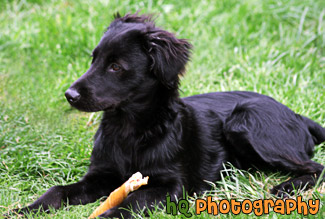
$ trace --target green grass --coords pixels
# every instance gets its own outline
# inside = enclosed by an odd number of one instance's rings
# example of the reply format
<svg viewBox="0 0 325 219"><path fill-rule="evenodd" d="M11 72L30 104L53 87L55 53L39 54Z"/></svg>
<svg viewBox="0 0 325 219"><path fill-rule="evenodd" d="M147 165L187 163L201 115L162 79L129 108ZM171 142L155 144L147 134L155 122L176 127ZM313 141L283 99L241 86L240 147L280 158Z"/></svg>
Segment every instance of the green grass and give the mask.
<svg viewBox="0 0 325 219"><path fill-rule="evenodd" d="M273 97L299 113L309 117L325 127L325 1L321 0L268 0L260 1L256 0L150 1L138 1L134 0L114 1L98 0L94 1L34 0L1 0L0 5L0 215L13 208L25 206L33 201L53 185L73 183L80 179L86 171L92 147L92 139L100 118L100 114L91 114L79 112L70 108L64 97L64 92L75 79L88 69L91 60L89 56L116 11L123 13L138 11L159 14L157 24L183 38L190 39L194 46L192 60L187 67L187 74L181 82L182 96L214 91L247 90L259 92ZM215 190L211 191L218 199L226 198L249 199L270 198L268 191L272 186L287 179L289 175L254 171L244 172L227 166L222 182L213 182ZM99 202L83 206L68 206L63 210L55 211L51 214L39 214L38 218L86 218ZM325 188L323 183L316 189L302 193L305 199L313 197L321 199L321 210L315 217L324 218ZM316 148L315 161L325 164L324 144ZM165 214L165 209L154 213L152 218L175 218ZM278 218L301 217L297 213L287 216L272 213L267 217ZM208 214L203 214L199 218L207 218ZM222 219L230 216L221 214ZM248 216L240 214L239 218Z"/></svg>

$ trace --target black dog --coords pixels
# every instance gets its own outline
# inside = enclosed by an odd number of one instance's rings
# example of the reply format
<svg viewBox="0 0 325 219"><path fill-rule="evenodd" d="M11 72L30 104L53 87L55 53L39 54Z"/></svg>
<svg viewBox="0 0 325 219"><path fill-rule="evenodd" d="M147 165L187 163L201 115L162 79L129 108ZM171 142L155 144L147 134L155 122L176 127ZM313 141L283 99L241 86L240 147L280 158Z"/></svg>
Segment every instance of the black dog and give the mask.
<svg viewBox="0 0 325 219"><path fill-rule="evenodd" d="M53 187L23 211L30 211L41 208L46 211L49 207L60 208L62 202L74 205L90 203L108 195L138 170L145 176L150 176L149 184L130 194L122 204L102 214L101 217L131 217L130 211L124 210L130 208L137 211L146 207L150 209L155 203L164 202L168 193L173 197L181 197L183 185L188 192L201 192L211 188L204 180L214 182L220 179L220 172L223 168L223 163L230 162L237 168L247 168L254 166L262 169L269 168L289 171L297 176L273 188L271 192L281 196L291 192L296 188L305 186L312 187L324 168L322 165L310 160L314 145L325 141L325 129L309 119L295 113L285 106L266 96L251 92L228 92L204 94L180 99L178 90L179 76L184 73L185 65L189 59L191 46L185 39L178 39L172 34L156 27L150 16L128 15L122 17L117 15L93 52L93 59L90 69L74 83L65 93L67 99L72 106L80 110L90 112L105 111L95 138L89 171L79 182L71 185Z"/></svg>

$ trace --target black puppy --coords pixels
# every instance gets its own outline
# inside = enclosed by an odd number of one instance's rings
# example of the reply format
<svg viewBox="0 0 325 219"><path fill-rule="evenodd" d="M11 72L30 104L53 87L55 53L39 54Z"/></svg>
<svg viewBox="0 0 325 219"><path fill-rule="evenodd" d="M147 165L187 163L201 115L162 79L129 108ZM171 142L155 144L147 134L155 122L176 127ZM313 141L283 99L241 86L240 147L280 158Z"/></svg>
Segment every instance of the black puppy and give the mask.
<svg viewBox="0 0 325 219"><path fill-rule="evenodd" d="M130 194L122 204L103 213L100 217L131 217L130 212L124 209L131 208L136 211L145 207L150 208L156 203L164 202L168 193L173 197L181 197L183 185L188 192L200 192L210 189L205 180L214 182L220 179L220 172L223 168L223 163L230 162L238 168L247 168L251 167L279 169L291 172L297 176L273 188L271 193L281 195L292 192L296 188L305 186L312 187L324 168L322 165L310 160L314 145L325 141L325 129L309 119L295 113L285 106L266 96L251 92L228 92L204 94L180 99L178 90L179 76L184 73L185 65L189 59L191 46L185 39L177 39L174 35L155 26L150 16L128 15L121 17L117 15L94 50L92 63L90 69L74 83L65 93L67 99L72 106L80 110L89 112L104 111L102 120L95 137L89 172L78 182L70 185L53 187L32 204L21 210L28 211L41 208L46 211L49 207L60 208L62 202L74 205L90 203L108 195L138 170L145 176L150 176L149 184Z"/></svg>

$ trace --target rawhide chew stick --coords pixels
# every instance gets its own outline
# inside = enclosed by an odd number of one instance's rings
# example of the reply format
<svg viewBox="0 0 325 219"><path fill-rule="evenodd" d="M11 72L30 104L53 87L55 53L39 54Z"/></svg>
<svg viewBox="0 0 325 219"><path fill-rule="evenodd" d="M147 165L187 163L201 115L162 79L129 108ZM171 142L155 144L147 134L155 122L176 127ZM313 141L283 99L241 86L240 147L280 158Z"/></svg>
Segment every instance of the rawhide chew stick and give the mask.
<svg viewBox="0 0 325 219"><path fill-rule="evenodd" d="M122 203L129 193L134 191L141 187L143 185L147 185L149 177L148 176L143 178L142 174L140 172L136 172L138 173L133 174L123 185L111 192L107 199L98 207L96 209L88 218L89 219L95 218L109 209L113 207L117 206Z"/></svg>

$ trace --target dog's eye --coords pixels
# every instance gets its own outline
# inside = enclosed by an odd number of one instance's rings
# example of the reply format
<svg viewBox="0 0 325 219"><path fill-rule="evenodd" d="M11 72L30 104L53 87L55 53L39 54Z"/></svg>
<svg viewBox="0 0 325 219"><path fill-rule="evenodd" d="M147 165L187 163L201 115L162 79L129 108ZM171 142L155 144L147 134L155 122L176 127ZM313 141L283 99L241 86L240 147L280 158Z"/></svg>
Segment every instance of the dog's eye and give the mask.
<svg viewBox="0 0 325 219"><path fill-rule="evenodd" d="M109 67L109 71L116 72L121 70L121 66L115 63L112 63Z"/></svg>

